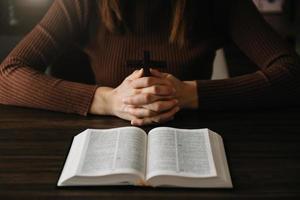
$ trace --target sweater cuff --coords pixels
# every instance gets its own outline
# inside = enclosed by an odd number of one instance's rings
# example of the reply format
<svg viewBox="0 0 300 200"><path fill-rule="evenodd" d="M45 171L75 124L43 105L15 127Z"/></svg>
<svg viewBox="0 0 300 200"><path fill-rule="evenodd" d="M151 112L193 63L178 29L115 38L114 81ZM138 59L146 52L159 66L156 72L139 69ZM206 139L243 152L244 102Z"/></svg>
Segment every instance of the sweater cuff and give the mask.
<svg viewBox="0 0 300 200"><path fill-rule="evenodd" d="M66 104L66 108L65 112L70 113L74 113L79 114L85 116L87 116L96 90L98 87L97 85L90 85L72 82L65 81L61 82L60 87L64 90L66 95L62 95L64 96L64 101Z"/></svg>

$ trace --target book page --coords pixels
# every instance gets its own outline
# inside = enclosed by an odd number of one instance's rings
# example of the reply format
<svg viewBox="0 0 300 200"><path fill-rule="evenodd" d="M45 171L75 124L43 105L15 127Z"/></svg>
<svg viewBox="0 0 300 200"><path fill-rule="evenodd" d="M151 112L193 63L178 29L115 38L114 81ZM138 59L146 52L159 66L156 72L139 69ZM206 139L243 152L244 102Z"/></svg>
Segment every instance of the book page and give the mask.
<svg viewBox="0 0 300 200"><path fill-rule="evenodd" d="M65 181L76 175L78 166L80 165L80 161L81 155L83 152L82 151L84 148L86 141L87 134L87 130L84 131L74 137L71 147L63 168L61 175L57 184L59 186L63 184L64 184Z"/></svg>
<svg viewBox="0 0 300 200"><path fill-rule="evenodd" d="M128 173L133 172L137 172L144 175L145 171L146 147L147 137L146 133L141 129L136 128L132 127L121 128L104 130L90 130L89 138L87 143L85 152L83 160L81 164L80 170L80 174L85 176L104 175L106 174L127 172Z"/></svg>
<svg viewBox="0 0 300 200"><path fill-rule="evenodd" d="M216 176L216 171L214 163L207 129L190 130L170 128L157 128L150 131L148 138L148 148L147 171L147 179L157 175L175 175L197 177L203 177Z"/></svg>

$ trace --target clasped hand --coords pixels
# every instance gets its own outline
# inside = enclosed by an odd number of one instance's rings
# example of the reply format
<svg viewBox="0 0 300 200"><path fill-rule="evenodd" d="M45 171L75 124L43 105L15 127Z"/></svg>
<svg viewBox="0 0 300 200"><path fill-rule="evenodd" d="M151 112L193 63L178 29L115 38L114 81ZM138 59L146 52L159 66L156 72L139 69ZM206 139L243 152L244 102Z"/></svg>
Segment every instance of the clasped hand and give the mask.
<svg viewBox="0 0 300 200"><path fill-rule="evenodd" d="M143 69L135 71L124 80L117 88L99 87L96 92L90 110L91 114L114 115L126 120L130 120L132 125L138 126L147 125L155 123L163 123L172 120L177 112L184 107L190 107L184 104L189 104L189 100L186 101L186 93L191 91L191 84L179 80L170 74L160 72L157 70L151 69L150 71L152 75L151 77L142 77L143 73Z"/></svg>

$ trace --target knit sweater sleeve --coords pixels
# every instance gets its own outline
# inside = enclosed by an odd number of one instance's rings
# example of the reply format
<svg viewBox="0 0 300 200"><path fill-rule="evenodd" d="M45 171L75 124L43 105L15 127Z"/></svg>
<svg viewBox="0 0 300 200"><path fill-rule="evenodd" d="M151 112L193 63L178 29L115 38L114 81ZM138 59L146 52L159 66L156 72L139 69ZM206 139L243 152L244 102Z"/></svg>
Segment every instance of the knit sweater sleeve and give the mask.
<svg viewBox="0 0 300 200"><path fill-rule="evenodd" d="M83 115L87 115L96 87L95 86L66 81L45 75L43 72L59 54L67 46L77 41L83 32L87 23L89 12L89 1L85 0L55 0L45 16L35 27L16 47L8 56L0 66L0 103L4 104L28 107L44 109L69 113L75 113Z"/></svg>
<svg viewBox="0 0 300 200"><path fill-rule="evenodd" d="M256 72L240 76L222 80L197 80L198 89L199 103L200 108L211 109L246 108L260 106L278 105L281 103L292 100L299 96L300 88L300 65L299 58L296 53L264 20L253 4L250 0L244 1L237 0L231 9L230 14L228 28L228 34L233 42L239 47L241 51L251 59L258 67Z"/></svg>

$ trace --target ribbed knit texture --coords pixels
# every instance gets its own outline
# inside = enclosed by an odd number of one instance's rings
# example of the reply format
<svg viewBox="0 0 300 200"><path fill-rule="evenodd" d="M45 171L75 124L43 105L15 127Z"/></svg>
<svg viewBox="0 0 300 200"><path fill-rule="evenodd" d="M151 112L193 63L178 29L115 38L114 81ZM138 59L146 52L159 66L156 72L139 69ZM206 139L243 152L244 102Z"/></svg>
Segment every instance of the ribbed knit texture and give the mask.
<svg viewBox="0 0 300 200"><path fill-rule="evenodd" d="M223 80L210 80L214 55L214 51L225 43L224 36L219 33L204 34L198 38L198 42L191 47L185 46L181 48L175 44L169 44L168 39L170 30L169 26L171 18L170 12L155 13L159 8L161 0L129 0L131 17L135 21L130 33L125 35L107 34L102 38L102 29L84 45L83 50L89 57L97 85L89 85L61 80L43 74L43 72L59 54L72 44L78 43L88 29L88 23L93 11L91 0L55 0L48 12L38 25L25 37L3 62L0 67L0 103L5 104L37 108L87 115L95 91L98 86L116 87L134 70L126 67L126 61L142 59L144 50L151 51L151 60L167 61L167 66L163 71L171 73L182 80L197 80L198 87L199 107L205 109L242 108L267 104L271 102L279 102L283 99L292 98L299 94L300 82L299 60L295 52L266 24L250 1L236 1L230 13L227 36L258 66L258 71L255 73ZM163 4L161 9L170 10L167 4ZM203 31L207 30L203 24Z"/></svg>

